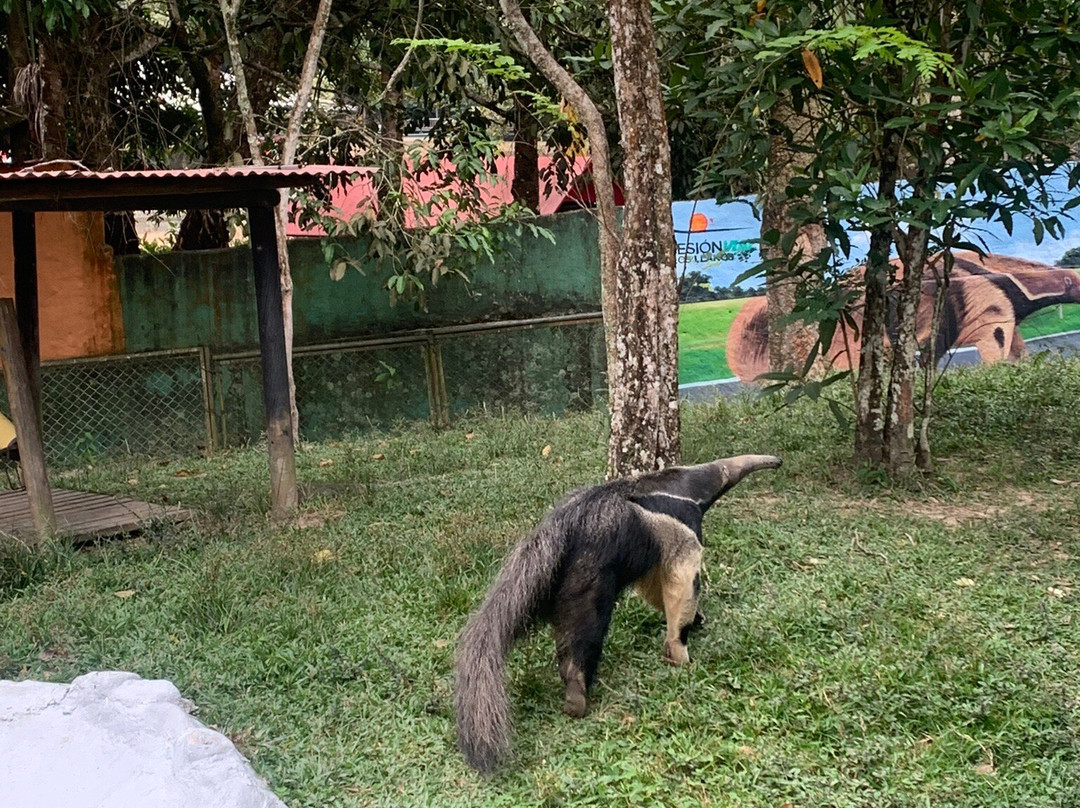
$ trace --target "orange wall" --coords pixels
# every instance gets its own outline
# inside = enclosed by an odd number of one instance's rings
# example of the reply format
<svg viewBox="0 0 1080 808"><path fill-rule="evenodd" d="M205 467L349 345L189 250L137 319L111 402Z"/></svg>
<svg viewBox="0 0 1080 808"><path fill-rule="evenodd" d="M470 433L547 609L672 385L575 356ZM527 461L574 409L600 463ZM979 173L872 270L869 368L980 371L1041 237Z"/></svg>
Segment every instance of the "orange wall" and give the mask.
<svg viewBox="0 0 1080 808"><path fill-rule="evenodd" d="M39 213L36 217L37 265L39 293L41 359L45 360L122 353L124 348L124 334L121 303L111 248L104 244L104 218L102 213ZM11 215L3 212L0 216L0 297L13 297L13 260Z"/></svg>

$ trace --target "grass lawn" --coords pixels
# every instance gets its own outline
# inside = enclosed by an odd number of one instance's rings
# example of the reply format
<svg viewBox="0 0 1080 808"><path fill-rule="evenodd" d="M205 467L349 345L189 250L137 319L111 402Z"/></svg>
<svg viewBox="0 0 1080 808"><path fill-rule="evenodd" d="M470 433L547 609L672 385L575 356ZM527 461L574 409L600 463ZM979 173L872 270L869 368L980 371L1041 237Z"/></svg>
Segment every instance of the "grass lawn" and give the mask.
<svg viewBox="0 0 1080 808"><path fill-rule="evenodd" d="M1020 325L1020 330L1023 337L1028 338L1071 331L1080 330L1080 304L1065 304L1059 307L1055 305L1038 312L1024 319Z"/></svg>
<svg viewBox="0 0 1080 808"><path fill-rule="evenodd" d="M727 335L732 322L745 301L744 299L711 301L679 305L679 383L686 383L729 378L734 375L727 364L725 351Z"/></svg>
<svg viewBox="0 0 1080 808"><path fill-rule="evenodd" d="M825 410L798 406L773 414L764 403L728 402L686 410L683 441L688 462L747 451L783 454L784 468L757 475L722 499L707 518L703 607L710 623L690 640L691 664L679 670L661 662L662 620L635 597L626 597L616 612L588 718L565 718L550 635L542 630L516 649L508 666L516 727L513 763L489 782L468 771L455 749L450 700L454 639L512 543L567 489L600 478L606 456L603 418L597 414L560 419L464 418L443 434L419 425L351 441L310 445L299 458L300 476L313 490L294 525L279 528L266 521L266 459L259 449L168 463L124 464L69 472L57 484L186 503L201 512L196 523L84 551L0 552L0 678L67 680L92 669L123 669L171 680L200 707L199 718L226 731L289 806L838 806L1062 807L1080 805L1080 441L1080 363L1053 359L956 371L941 381L935 435L939 472L917 485L893 486L849 469L848 443Z"/></svg>

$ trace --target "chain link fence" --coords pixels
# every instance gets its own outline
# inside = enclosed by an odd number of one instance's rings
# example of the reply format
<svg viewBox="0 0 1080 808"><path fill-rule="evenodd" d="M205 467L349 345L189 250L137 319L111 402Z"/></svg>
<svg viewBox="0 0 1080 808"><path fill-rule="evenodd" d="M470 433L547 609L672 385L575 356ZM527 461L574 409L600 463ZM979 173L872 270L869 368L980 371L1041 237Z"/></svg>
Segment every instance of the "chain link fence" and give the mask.
<svg viewBox="0 0 1080 808"><path fill-rule="evenodd" d="M603 327L599 313L439 328L381 338L296 347L293 362L303 437L308 440L332 439L425 418L441 428L468 411L555 413L593 408L606 395ZM41 370L43 434L48 463L73 467L105 456L128 455L165 458L197 453L261 440L264 427L261 370L258 351L215 355L206 348L45 362ZM0 408L10 414L5 390L0 391Z"/></svg>
<svg viewBox="0 0 1080 808"><path fill-rule="evenodd" d="M165 457L198 452L208 448L211 431L207 352L201 349L42 362L40 375L43 436L48 463L65 466L76 465L109 455L128 454ZM9 413L6 387L0 396L0 408Z"/></svg>

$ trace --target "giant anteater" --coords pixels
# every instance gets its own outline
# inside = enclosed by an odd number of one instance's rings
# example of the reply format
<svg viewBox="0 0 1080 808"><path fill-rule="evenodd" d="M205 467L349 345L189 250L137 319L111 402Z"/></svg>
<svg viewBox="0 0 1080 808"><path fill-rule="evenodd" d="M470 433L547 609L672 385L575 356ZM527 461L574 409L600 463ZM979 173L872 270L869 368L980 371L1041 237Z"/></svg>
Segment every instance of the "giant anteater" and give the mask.
<svg viewBox="0 0 1080 808"><path fill-rule="evenodd" d="M632 583L645 600L665 614L668 629L663 651L670 663L687 663L687 632L696 619L702 549L702 516L719 497L752 471L781 466L780 458L767 455L744 455L693 466L674 467L628 479L619 479L572 494L553 509L533 533L513 548L482 605L468 622L459 642L456 664L455 705L459 745L470 765L488 774L507 756L510 743L510 719L503 669L512 644L537 620L548 620L553 625L560 676L565 684L564 713L579 718L587 711L587 693L596 672L615 602L621 591Z"/></svg>

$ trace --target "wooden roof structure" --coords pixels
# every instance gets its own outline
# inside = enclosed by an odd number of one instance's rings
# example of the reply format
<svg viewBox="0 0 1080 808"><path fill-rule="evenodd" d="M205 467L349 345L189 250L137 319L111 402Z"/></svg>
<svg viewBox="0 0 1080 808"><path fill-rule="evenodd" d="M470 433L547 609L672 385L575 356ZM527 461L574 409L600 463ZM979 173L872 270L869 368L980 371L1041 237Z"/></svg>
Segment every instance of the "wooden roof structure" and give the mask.
<svg viewBox="0 0 1080 808"><path fill-rule="evenodd" d="M270 471L272 515L281 519L297 506L294 437L291 432L286 353L274 207L280 202L280 188L316 185L330 177L348 175L358 169L340 166L272 167L250 166L173 170L92 172L75 163L54 162L16 170L0 170L0 211L12 212L15 299L0 299L0 351L16 430L31 513L39 538L53 533L56 523L42 447L39 376L40 356L35 214L41 211L94 211L245 208L248 212L253 260Z"/></svg>

